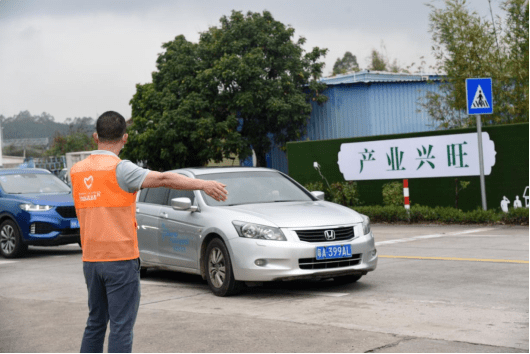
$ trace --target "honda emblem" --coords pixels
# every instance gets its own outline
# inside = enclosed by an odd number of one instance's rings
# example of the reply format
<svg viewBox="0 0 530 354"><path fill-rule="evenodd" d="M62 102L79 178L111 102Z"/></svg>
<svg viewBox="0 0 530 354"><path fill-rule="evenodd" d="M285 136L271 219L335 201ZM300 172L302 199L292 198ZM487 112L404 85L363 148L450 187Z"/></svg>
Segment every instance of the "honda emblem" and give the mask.
<svg viewBox="0 0 530 354"><path fill-rule="evenodd" d="M324 232L326 240L334 240L335 238L335 231L333 230L325 230L325 232Z"/></svg>

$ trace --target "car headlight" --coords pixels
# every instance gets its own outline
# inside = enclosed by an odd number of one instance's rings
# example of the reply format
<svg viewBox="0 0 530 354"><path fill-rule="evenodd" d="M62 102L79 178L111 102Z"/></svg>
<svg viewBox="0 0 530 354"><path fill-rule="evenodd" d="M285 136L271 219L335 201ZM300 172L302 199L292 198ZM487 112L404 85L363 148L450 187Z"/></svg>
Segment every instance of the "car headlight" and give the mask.
<svg viewBox="0 0 530 354"><path fill-rule="evenodd" d="M281 229L274 227L238 221L233 221L233 225L234 225L240 237L249 238L271 240L285 241L287 240Z"/></svg>
<svg viewBox="0 0 530 354"><path fill-rule="evenodd" d="M370 221L369 217L365 216L366 215L361 215L361 216L363 219L362 225L363 227L363 233L364 235L369 234L371 230L370 225Z"/></svg>
<svg viewBox="0 0 530 354"><path fill-rule="evenodd" d="M48 211L52 209L53 207L54 206L44 205L37 205L30 203L26 203L24 204L20 204L19 206L22 210L29 211Z"/></svg>

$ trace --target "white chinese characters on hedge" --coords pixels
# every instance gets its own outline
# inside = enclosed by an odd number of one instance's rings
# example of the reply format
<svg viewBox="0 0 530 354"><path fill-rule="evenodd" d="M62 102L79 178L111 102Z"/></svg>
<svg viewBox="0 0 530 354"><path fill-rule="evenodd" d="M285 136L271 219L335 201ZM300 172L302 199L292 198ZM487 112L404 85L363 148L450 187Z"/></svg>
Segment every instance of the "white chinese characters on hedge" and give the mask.
<svg viewBox="0 0 530 354"><path fill-rule="evenodd" d="M521 199L520 201L519 196L516 196L516 199L513 204L514 209L521 208L522 206Z"/></svg>
<svg viewBox="0 0 530 354"><path fill-rule="evenodd" d="M500 204L503 212L508 213L508 205L510 202L510 200L504 196L503 195L503 199Z"/></svg>
<svg viewBox="0 0 530 354"><path fill-rule="evenodd" d="M504 196L503 195L503 199L500 204L503 212L508 213L508 205L510 202L510 200ZM513 208L516 209L521 208L523 207L522 202L519 198L517 194L513 203ZM523 193L523 197L525 200L525 207L528 208L529 206L529 199L528 192L529 186L527 186L524 191Z"/></svg>

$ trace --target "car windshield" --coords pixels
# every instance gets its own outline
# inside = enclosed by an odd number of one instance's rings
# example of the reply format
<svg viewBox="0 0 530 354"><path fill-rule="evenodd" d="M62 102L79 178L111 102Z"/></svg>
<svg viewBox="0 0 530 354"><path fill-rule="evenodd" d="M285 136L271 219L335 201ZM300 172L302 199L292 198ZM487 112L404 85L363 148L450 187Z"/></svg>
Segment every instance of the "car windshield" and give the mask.
<svg viewBox="0 0 530 354"><path fill-rule="evenodd" d="M262 171L258 172L236 172L201 175L197 177L206 180L214 180L226 185L225 189L228 191L227 201L221 202L216 201L201 191L203 198L208 205L213 206L228 206L245 204L262 203L287 202L294 201L310 201L314 200L310 194L282 174L275 172Z"/></svg>
<svg viewBox="0 0 530 354"><path fill-rule="evenodd" d="M70 188L55 176L51 174L23 173L25 174L20 174L4 175L0 176L0 186L2 187L3 191L9 194L63 194L70 192Z"/></svg>

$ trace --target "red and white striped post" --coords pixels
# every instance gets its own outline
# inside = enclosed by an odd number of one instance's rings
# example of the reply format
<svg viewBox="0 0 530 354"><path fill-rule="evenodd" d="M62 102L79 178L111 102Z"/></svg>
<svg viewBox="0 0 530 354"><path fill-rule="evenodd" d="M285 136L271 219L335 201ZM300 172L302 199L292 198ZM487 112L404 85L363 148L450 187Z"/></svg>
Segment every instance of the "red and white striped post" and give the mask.
<svg viewBox="0 0 530 354"><path fill-rule="evenodd" d="M403 182L403 186L404 204L405 208L408 212L410 209L409 190L408 183L408 179L404 179Z"/></svg>

